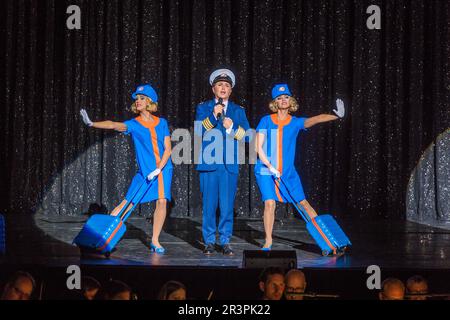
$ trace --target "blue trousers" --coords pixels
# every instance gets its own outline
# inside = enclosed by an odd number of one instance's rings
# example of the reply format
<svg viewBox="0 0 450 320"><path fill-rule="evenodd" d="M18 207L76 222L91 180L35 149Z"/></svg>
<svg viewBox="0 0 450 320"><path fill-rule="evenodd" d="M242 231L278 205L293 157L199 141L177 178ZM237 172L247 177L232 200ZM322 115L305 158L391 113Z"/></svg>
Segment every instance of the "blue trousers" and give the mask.
<svg viewBox="0 0 450 320"><path fill-rule="evenodd" d="M220 208L220 214L218 230L220 238L219 245L224 245L229 243L233 230L233 221L234 203L237 186L238 174L228 172L223 164L216 171L206 172L200 172L200 189L202 193L203 211L203 218L202 231L205 244L214 244L216 241L216 212L219 205Z"/></svg>

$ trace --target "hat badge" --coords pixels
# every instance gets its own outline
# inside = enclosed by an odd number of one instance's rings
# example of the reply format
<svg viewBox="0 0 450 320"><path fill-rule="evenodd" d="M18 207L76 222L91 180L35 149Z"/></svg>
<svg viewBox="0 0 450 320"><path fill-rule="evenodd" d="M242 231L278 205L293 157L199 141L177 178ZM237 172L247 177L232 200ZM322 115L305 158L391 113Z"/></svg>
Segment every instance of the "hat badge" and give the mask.
<svg viewBox="0 0 450 320"><path fill-rule="evenodd" d="M144 90L144 86L143 88L142 86L138 88L138 91L143 91Z"/></svg>
<svg viewBox="0 0 450 320"><path fill-rule="evenodd" d="M279 91L284 92L286 90L285 87L281 87L280 86Z"/></svg>

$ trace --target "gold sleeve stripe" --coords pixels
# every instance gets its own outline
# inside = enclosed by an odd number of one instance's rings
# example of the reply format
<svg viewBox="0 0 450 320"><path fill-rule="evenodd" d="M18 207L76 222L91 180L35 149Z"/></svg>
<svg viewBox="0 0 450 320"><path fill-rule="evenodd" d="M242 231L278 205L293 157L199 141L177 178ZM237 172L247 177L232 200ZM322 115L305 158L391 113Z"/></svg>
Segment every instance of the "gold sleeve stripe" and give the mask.
<svg viewBox="0 0 450 320"><path fill-rule="evenodd" d="M245 130L241 127L239 125L239 127L236 133L235 138L238 140L240 140L244 138L245 134Z"/></svg>
<svg viewBox="0 0 450 320"><path fill-rule="evenodd" d="M210 127L211 130L212 128L213 130L214 126L211 122L209 118L209 117L205 119Z"/></svg>
<svg viewBox="0 0 450 320"><path fill-rule="evenodd" d="M206 118L202 123L204 127L206 130L210 130L214 128L214 127L210 121L209 118Z"/></svg>

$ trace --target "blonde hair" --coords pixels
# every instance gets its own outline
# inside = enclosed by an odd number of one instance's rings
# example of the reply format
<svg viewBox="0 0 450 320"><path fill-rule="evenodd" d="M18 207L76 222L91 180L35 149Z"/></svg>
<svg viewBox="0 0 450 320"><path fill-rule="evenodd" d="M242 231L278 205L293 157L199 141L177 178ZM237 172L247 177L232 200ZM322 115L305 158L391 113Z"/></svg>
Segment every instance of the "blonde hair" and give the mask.
<svg viewBox="0 0 450 320"><path fill-rule="evenodd" d="M294 97L290 96L289 97L289 102L290 106L288 112L291 113L292 113L298 110L299 105L297 101ZM278 110L278 106L276 102L276 99L275 99L271 101L269 105L269 109L273 112L277 112Z"/></svg>
<svg viewBox="0 0 450 320"><path fill-rule="evenodd" d="M158 109L158 103L152 101L150 98L145 96L147 104L146 106L146 110L152 113L156 112ZM139 112L136 107L135 102L131 105L131 111L136 114L139 114Z"/></svg>

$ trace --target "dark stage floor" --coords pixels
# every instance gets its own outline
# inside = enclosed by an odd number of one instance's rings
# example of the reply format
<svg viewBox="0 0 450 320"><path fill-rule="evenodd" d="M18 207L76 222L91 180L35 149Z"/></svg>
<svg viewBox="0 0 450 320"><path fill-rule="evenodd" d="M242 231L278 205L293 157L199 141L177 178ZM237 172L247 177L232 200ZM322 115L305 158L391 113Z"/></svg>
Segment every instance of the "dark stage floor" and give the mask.
<svg viewBox="0 0 450 320"><path fill-rule="evenodd" d="M162 256L150 253L149 247L151 224L149 220L139 216L131 217L127 224L128 231L110 258L80 258L79 250L70 243L81 228L88 216L77 217L42 215L29 216L23 215L8 215L7 220L7 256L0 259L5 264L26 264L56 266L61 266L74 263L84 265L147 266L180 267L219 267L238 268L242 267L242 250L257 250L262 244L264 238L262 220L248 220L236 219L232 245L235 250L235 256L225 257L219 252L209 257L203 256L201 238L201 220L186 218L171 218L167 220L160 240L168 252ZM296 250L299 268L313 268L344 269L355 268L362 269L374 264L384 268L407 269L450 269L450 230L438 229L406 221L378 220L380 221L350 220L339 221L353 243L351 251L343 257L322 257L318 248L306 231L304 222L292 217L282 221L277 220L275 224L273 250Z"/></svg>

